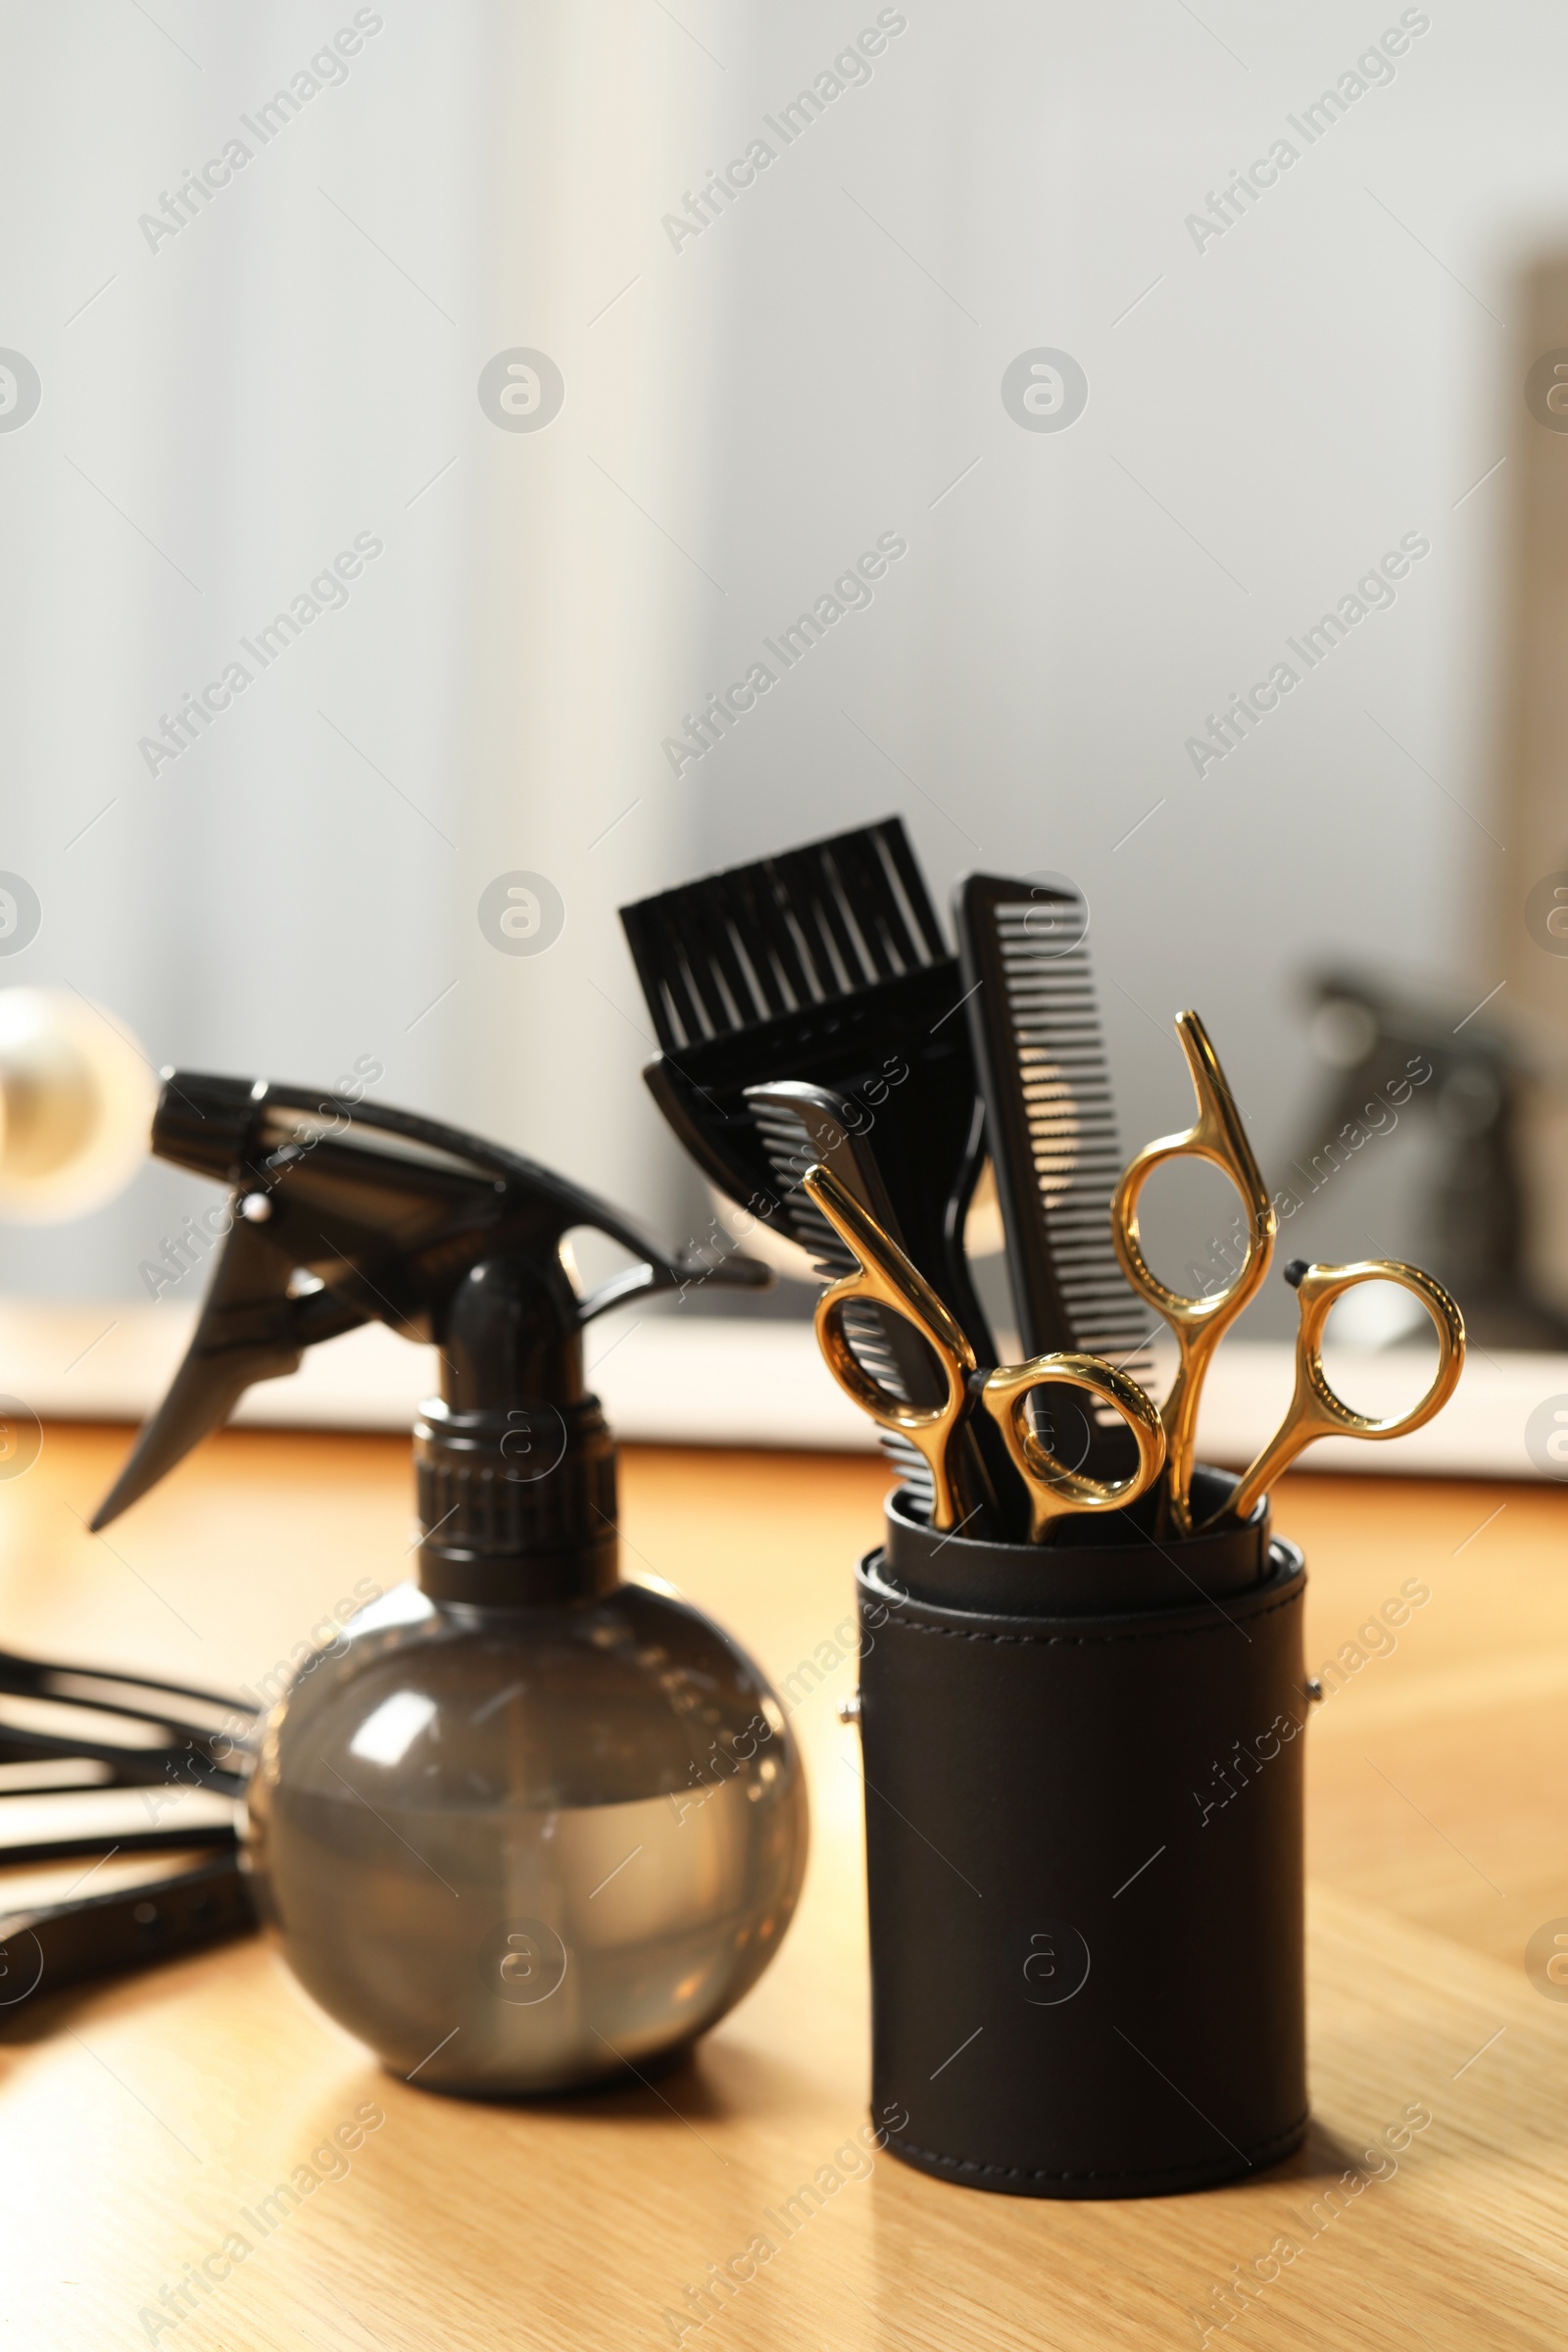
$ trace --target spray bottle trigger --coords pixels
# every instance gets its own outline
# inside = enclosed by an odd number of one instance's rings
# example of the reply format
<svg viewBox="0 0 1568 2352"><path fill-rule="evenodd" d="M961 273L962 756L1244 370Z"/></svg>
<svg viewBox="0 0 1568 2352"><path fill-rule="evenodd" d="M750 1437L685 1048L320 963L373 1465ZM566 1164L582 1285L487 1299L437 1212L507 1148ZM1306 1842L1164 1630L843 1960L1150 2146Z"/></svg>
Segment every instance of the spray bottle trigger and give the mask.
<svg viewBox="0 0 1568 2352"><path fill-rule="evenodd" d="M247 1387L257 1380L284 1376L298 1368L306 1346L367 1319L339 1299L296 1299L288 1294L294 1267L265 1237L267 1228L236 1216L217 1263L190 1347L160 1407L144 1425L128 1459L89 1524L93 1533L103 1529L151 1488L206 1436L225 1422Z"/></svg>

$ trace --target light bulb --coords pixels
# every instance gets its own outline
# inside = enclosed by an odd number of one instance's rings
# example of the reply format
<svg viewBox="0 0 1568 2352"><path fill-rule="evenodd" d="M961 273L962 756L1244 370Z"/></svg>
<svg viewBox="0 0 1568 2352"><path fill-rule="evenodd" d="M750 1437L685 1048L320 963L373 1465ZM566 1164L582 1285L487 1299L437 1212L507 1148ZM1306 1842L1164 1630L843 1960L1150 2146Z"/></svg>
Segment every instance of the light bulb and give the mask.
<svg viewBox="0 0 1568 2352"><path fill-rule="evenodd" d="M77 1217L102 1204L123 1188L147 1152L158 1088L156 1074L139 1045L112 1016L75 992L19 987L0 991L0 1218L13 1222L51 1223Z"/></svg>

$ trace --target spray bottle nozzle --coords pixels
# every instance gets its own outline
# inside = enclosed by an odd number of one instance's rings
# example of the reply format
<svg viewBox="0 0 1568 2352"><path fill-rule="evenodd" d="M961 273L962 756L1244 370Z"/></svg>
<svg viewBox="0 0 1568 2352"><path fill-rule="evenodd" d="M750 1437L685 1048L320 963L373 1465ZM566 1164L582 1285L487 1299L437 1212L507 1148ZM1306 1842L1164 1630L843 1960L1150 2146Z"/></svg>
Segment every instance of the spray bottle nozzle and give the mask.
<svg viewBox="0 0 1568 2352"><path fill-rule="evenodd" d="M710 1264L665 1252L610 1205L537 1164L463 1130L351 1097L228 1077L168 1072L151 1133L154 1152L230 1187L228 1231L186 1358L91 1524L105 1527L226 1418L250 1383L295 1371L307 1348L372 1319L441 1351L442 1395L416 1426L424 1584L451 1598L511 1599L598 1588L614 1577L613 1450L596 1401L583 1389L581 1329L597 1314L634 1296L686 1288L694 1281L765 1288L769 1269L736 1253ZM637 1262L584 1298L572 1286L561 1250L568 1231L596 1228Z"/></svg>

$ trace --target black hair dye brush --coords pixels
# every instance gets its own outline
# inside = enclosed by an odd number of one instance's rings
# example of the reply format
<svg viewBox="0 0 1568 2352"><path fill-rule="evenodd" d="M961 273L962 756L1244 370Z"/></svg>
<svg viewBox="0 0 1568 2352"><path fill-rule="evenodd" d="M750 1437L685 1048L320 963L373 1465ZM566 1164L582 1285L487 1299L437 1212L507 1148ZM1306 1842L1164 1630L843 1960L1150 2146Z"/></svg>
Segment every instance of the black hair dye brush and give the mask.
<svg viewBox="0 0 1568 2352"><path fill-rule="evenodd" d="M996 1360L962 1247L962 1223L983 1157L974 1063L962 1010L963 985L901 821L897 816L686 884L621 909L621 919L662 1054L643 1074L668 1123L705 1175L732 1200L772 1220L786 1190L746 1090L785 1079L828 1087L862 1118L908 1256L948 1301L982 1359Z"/></svg>

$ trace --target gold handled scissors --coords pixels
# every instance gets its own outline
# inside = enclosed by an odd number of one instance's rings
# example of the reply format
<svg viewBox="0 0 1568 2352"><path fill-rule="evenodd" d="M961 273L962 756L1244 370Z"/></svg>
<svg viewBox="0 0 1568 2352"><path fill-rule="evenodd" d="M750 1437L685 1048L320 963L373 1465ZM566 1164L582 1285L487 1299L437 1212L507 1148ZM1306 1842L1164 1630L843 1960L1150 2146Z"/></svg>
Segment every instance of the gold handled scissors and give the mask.
<svg viewBox="0 0 1568 2352"><path fill-rule="evenodd" d="M1160 1414L1142 1388L1127 1375L1096 1357L1070 1352L1041 1355L1020 1366L1000 1367L989 1374L981 1390L981 1401L998 1425L1030 1500L1030 1542L1042 1543L1052 1522L1062 1514L1120 1508L1139 1497L1157 1478L1166 1458L1166 1438ZM1024 1417L1028 1396L1047 1384L1078 1388L1114 1406L1133 1435L1138 1450L1137 1469L1125 1480L1104 1483L1072 1471L1057 1460Z"/></svg>
<svg viewBox="0 0 1568 2352"><path fill-rule="evenodd" d="M1191 1129L1152 1141L1132 1158L1118 1183L1111 1206L1112 1243L1132 1290L1160 1314L1175 1336L1179 1352L1178 1369L1161 1412L1166 1441L1169 1506L1177 1534L1192 1535L1191 1492L1198 1407L1209 1361L1221 1337L1246 1308L1267 1274L1278 1219L1217 1055L1196 1011L1178 1012L1175 1024L1195 1089L1199 1116ZM1248 1238L1241 1266L1228 1284L1206 1297L1190 1297L1170 1289L1150 1269L1142 1250L1137 1211L1143 1186L1157 1166L1176 1158L1201 1158L1221 1170L1242 1197Z"/></svg>
<svg viewBox="0 0 1568 2352"><path fill-rule="evenodd" d="M818 1164L803 1176L804 1190L858 1261L858 1270L828 1287L817 1302L814 1327L823 1357L843 1389L881 1427L901 1433L918 1449L930 1469L933 1485L932 1527L948 1534L973 1513L974 1501L963 1428L973 1406L977 1358L962 1328L902 1250L830 1170ZM999 1426L1030 1500L1032 1541L1040 1542L1054 1519L1065 1513L1122 1507L1147 1490L1163 1465L1166 1440L1157 1410L1134 1381L1092 1356L1058 1353L991 1372L981 1389L982 1401ZM1077 1387L1111 1405L1131 1428L1138 1447L1138 1470L1126 1480L1104 1484L1076 1474L1059 1464L1022 1416L1032 1391L1052 1383ZM880 1386L854 1354L844 1329L843 1309L853 1301L873 1301L911 1324L940 1365L946 1394L938 1405L916 1406Z"/></svg>
<svg viewBox="0 0 1568 2352"><path fill-rule="evenodd" d="M1285 1268L1286 1277L1298 1291L1300 1303L1294 1396L1278 1431L1248 1469L1224 1509L1245 1520L1274 1480L1309 1445L1330 1434L1382 1441L1405 1435L1430 1421L1453 1393L1464 1365L1465 1332L1461 1309L1441 1284L1418 1268L1398 1261L1361 1261L1337 1267L1294 1261ZM1325 1377L1321 1351L1325 1326L1332 1307L1349 1290L1372 1280L1394 1283L1415 1297L1426 1309L1436 1329L1439 1348L1438 1369L1423 1397L1406 1413L1382 1420L1358 1413L1343 1401Z"/></svg>

